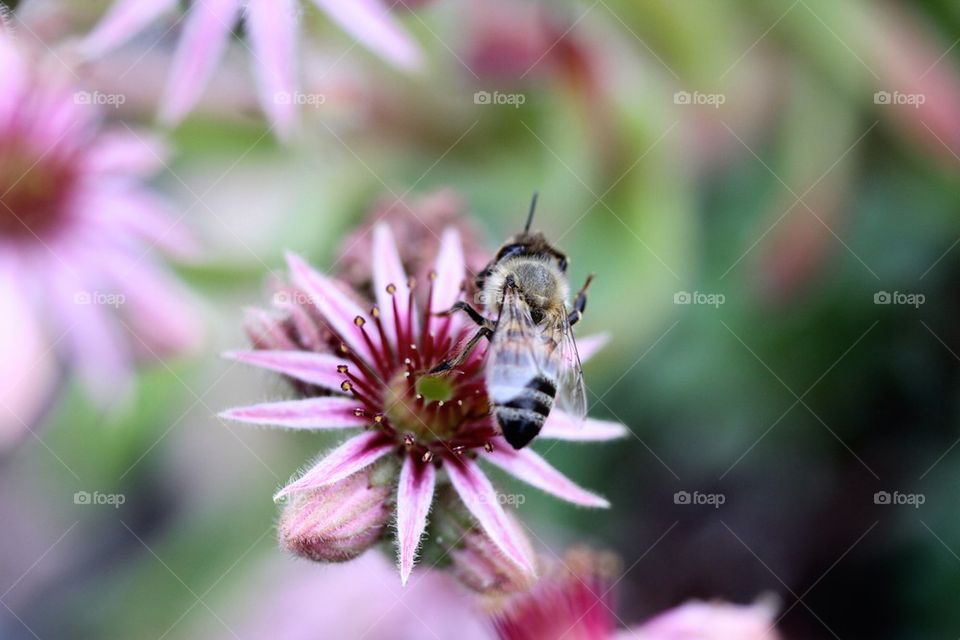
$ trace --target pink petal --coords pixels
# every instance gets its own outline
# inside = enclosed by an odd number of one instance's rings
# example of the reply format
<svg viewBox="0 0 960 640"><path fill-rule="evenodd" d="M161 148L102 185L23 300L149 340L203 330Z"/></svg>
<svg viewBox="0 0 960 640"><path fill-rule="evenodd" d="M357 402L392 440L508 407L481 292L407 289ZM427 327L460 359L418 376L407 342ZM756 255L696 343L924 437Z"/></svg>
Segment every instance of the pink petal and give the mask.
<svg viewBox="0 0 960 640"><path fill-rule="evenodd" d="M100 135L87 153L82 166L87 173L99 176L105 173L113 175L130 175L138 177L148 177L162 169L169 154L169 150L160 137L148 133L134 134L127 130L115 130Z"/></svg>
<svg viewBox="0 0 960 640"><path fill-rule="evenodd" d="M122 45L134 37L163 14L176 8L179 0L117 0L90 34L86 36L79 46L82 55L89 58L98 57Z"/></svg>
<svg viewBox="0 0 960 640"><path fill-rule="evenodd" d="M339 391L341 383L346 379L345 375L338 372L337 367L344 364L344 360L329 354L293 350L289 351L279 350L254 350L250 351L235 351L224 354L227 358L271 370L330 390Z"/></svg>
<svg viewBox="0 0 960 640"><path fill-rule="evenodd" d="M474 461L463 459L447 459L445 467L452 484L465 505L497 547L504 553L506 557L523 570L531 574L535 573L533 561L521 534L507 517L498 499L497 492Z"/></svg>
<svg viewBox="0 0 960 640"><path fill-rule="evenodd" d="M173 69L169 78L161 108L161 120L170 126L178 123L195 105L225 51L240 9L239 0L203 0L192 5L174 58Z"/></svg>
<svg viewBox="0 0 960 640"><path fill-rule="evenodd" d="M131 362L126 340L126 331L112 315L115 309L99 304L92 304L92 296L98 292L92 278L81 280L84 276L90 277L90 273L75 273L64 266L57 265L51 284L51 301L60 324L53 330L64 333L63 341L70 353L70 364L75 367L88 393L101 405L108 406L127 396L131 389ZM60 247L58 251L61 260L77 269L84 261L72 251Z"/></svg>
<svg viewBox="0 0 960 640"><path fill-rule="evenodd" d="M193 235L189 232L181 214L174 208L173 204L155 192L142 189L127 189L105 190L101 184L85 188L78 195L78 202L82 200L82 208L88 213L95 216L101 226L96 231L102 235L129 241L131 237L140 238L170 254L182 259L193 259L199 255L199 247Z"/></svg>
<svg viewBox="0 0 960 640"><path fill-rule="evenodd" d="M616 637L620 639L637 638L641 640L652 639L698 638L705 640L778 640L781 636L774 627L773 621L776 615L776 606L772 603L763 601L752 605L739 605L720 602L709 602L691 601L661 613L645 623Z"/></svg>
<svg viewBox="0 0 960 640"><path fill-rule="evenodd" d="M603 441L616 439L626 436L629 432L626 426L616 422L588 418L582 421L558 409L554 408L549 415L538 437L550 439L573 441Z"/></svg>
<svg viewBox="0 0 960 640"><path fill-rule="evenodd" d="M428 463L424 464L407 455L401 471L397 496L397 529L400 572L402 584L406 584L413 567L415 555L421 538L426 526L427 516L432 502L435 483L435 467Z"/></svg>
<svg viewBox="0 0 960 640"><path fill-rule="evenodd" d="M434 312L447 310L460 298L464 281L466 277L466 268L463 247L459 232L451 227L444 230L442 234L435 267L436 279L433 284L433 297L431 305ZM431 320L431 330L436 331L447 320L442 317L433 316ZM455 331L462 321L461 314L455 314L451 319Z"/></svg>
<svg viewBox="0 0 960 640"><path fill-rule="evenodd" d="M254 72L259 91L261 105L275 127L280 138L287 139L297 127L298 113L297 102L292 98L297 90L296 69L298 31L297 0L249 0L245 23L254 59Z"/></svg>
<svg viewBox="0 0 960 640"><path fill-rule="evenodd" d="M0 128L4 127L13 112L20 107L23 99L22 92L27 86L27 73L23 58L14 43L13 37L0 18L0 69L3 69L3 85L4 89L0 94Z"/></svg>
<svg viewBox="0 0 960 640"><path fill-rule="evenodd" d="M359 355L369 363L374 362L373 355L362 336L361 331L355 324L355 319L360 316L365 322L369 322L367 315L339 289L333 280L321 274L313 269L297 255L288 252L287 259L294 283L312 298L314 304L323 315L329 325L340 337L353 352ZM379 348L379 337L375 331L366 331L375 348Z"/></svg>
<svg viewBox="0 0 960 640"><path fill-rule="evenodd" d="M398 343L393 306L395 300L401 328L405 332L411 331L406 322L409 306L409 294L408 279L402 264L394 237L388 225L384 223L378 223L373 230L372 260L373 274L373 286L385 331L388 338L395 347ZM391 295L386 289L391 285L397 290ZM411 315L414 320L413 336L415 335L416 311Z"/></svg>
<svg viewBox="0 0 960 640"><path fill-rule="evenodd" d="M174 278L166 268L140 255L134 257L119 254L115 247L107 246L96 255L97 244L91 244L84 256L88 268L101 267L102 278L116 292L124 296L119 307L126 319L126 330L136 332L130 344L145 351L147 356L154 358L176 353L190 352L197 348L202 341L204 330L199 318L200 303L180 281Z"/></svg>
<svg viewBox="0 0 960 640"><path fill-rule="evenodd" d="M608 343L610 339L609 334L603 333L601 334L595 334L576 339L577 352L580 358L581 362L585 362L594 355Z"/></svg>
<svg viewBox="0 0 960 640"><path fill-rule="evenodd" d="M328 454L302 476L279 491L273 498L277 500L293 492L308 490L336 482L368 466L394 449L394 443L387 439L378 431L367 432L348 440Z"/></svg>
<svg viewBox="0 0 960 640"><path fill-rule="evenodd" d="M401 68L412 69L419 67L422 63L422 54L419 46L393 17L390 7L379 0L314 0L315 4L324 11L347 32L359 42L388 61Z"/></svg>
<svg viewBox="0 0 960 640"><path fill-rule="evenodd" d="M302 350L323 351L327 348L326 343L321 331L313 317L310 310L295 302L276 302L277 306L286 312L292 325L299 344L297 349Z"/></svg>
<svg viewBox="0 0 960 640"><path fill-rule="evenodd" d="M12 260L5 260L0 269L0 307L4 310L0 317L0 352L3 356L0 360L0 454L19 441L42 412L57 381L58 373L55 355L41 329L37 316L30 308L28 298L21 287L27 285L21 273L12 266Z"/></svg>
<svg viewBox="0 0 960 640"><path fill-rule="evenodd" d="M351 398L339 397L320 397L297 400L265 403L230 409L221 413L219 417L246 423L308 430L315 429L329 429L359 427L369 424L370 420L362 416L355 416L355 410L358 406L357 401Z"/></svg>
<svg viewBox="0 0 960 640"><path fill-rule="evenodd" d="M589 507L609 508L610 504L607 500L580 487L567 478L536 453L528 448L516 450L499 442L492 451L485 455L484 459L523 481L546 492L572 503Z"/></svg>
<svg viewBox="0 0 960 640"><path fill-rule="evenodd" d="M258 308L245 308L244 313L244 327L249 339L255 346L273 349L293 350L298 348L287 333L283 330L282 319L275 314Z"/></svg>

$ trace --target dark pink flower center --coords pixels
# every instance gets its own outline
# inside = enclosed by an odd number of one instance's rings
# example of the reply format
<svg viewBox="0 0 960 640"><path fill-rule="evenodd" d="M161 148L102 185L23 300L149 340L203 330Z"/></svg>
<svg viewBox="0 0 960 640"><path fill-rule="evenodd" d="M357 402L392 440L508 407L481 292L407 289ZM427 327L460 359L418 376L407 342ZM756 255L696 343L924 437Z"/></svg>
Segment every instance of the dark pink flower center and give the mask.
<svg viewBox="0 0 960 640"><path fill-rule="evenodd" d="M0 137L0 237L32 240L49 236L66 219L70 194L77 178L76 167L68 159L58 155L55 150L46 153L34 151L14 137Z"/></svg>
<svg viewBox="0 0 960 640"><path fill-rule="evenodd" d="M340 350L348 361L340 370L344 375L343 390L354 395L360 404L357 411L371 417L376 428L381 429L407 451L427 461L439 455L461 455L470 450L490 446L490 441L498 435L491 419L483 375L481 346L460 368L441 374L429 373L436 365L455 356L462 341L470 335L471 328L454 330L452 320L448 318L433 323L433 331L426 331L433 321L430 291L420 317L397 318L394 329L398 338L395 347L387 340L383 314L375 307L371 312L372 324L358 318L356 323L374 354L375 363L367 363L341 346ZM414 287L410 286L408 309L412 309ZM379 337L381 347L375 348L371 334ZM402 294L392 285L388 290L394 297ZM412 330L415 320L421 328L418 334Z"/></svg>

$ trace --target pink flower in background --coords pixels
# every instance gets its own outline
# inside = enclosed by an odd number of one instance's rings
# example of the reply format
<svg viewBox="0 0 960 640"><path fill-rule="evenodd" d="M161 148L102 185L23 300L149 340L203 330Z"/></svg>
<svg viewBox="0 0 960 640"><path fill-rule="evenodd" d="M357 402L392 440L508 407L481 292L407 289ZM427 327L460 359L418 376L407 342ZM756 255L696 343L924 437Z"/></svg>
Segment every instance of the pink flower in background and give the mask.
<svg viewBox="0 0 960 640"><path fill-rule="evenodd" d="M237 21L242 16L262 108L272 122L281 138L286 138L296 129L299 109L297 50L301 7L298 0L195 0L188 11L160 112L161 118L167 124L176 124L190 112L197 102L225 52ZM358 42L398 67L409 70L420 66L422 55L419 47L394 18L389 5L380 0L312 0L316 5ZM108 13L82 44L82 52L89 57L97 57L127 42L163 15L178 10L180 0L116 0Z"/></svg>
<svg viewBox="0 0 960 640"><path fill-rule="evenodd" d="M781 637L775 628L774 622L776 607L770 603L762 601L749 605L738 605L722 602L710 602L692 601L660 614L642 625L620 633L615 636L618 640L777 640Z"/></svg>
<svg viewBox="0 0 960 640"><path fill-rule="evenodd" d="M580 548L544 561L544 574L529 592L492 604L493 612L477 606L478 601L442 571L420 573L404 590L391 581L389 565L379 554L367 554L350 565L336 565L317 572L308 566L272 562L246 583L254 586L249 593L238 593L224 612L230 631L214 621L205 622L210 628L191 628L188 637L245 638L282 638L286 640L314 640L318 637L381 640L400 638L454 638L464 640L776 640L782 636L772 627L776 609L766 604L738 605L721 602L690 602L657 615L645 624L624 629L615 611L611 588L619 575L619 562L610 555Z"/></svg>
<svg viewBox="0 0 960 640"><path fill-rule="evenodd" d="M79 91L57 73L51 61L35 59L0 25L0 208L0 305L2 312L0 381L0 448L13 442L36 419L58 376L54 355L78 371L88 391L105 403L122 397L134 353L169 353L192 346L199 338L199 328L187 305L186 294L154 256L154 247L186 252L189 241L177 233L164 201L144 185L144 180L162 166L162 147L127 130L102 129L98 104L104 96Z"/></svg>
<svg viewBox="0 0 960 640"><path fill-rule="evenodd" d="M613 594L620 575L620 562L612 555L578 547L562 557L546 561L544 575L530 591L517 594L503 601L491 616L497 637L503 640L539 640L547 638L563 638L573 640L778 640L780 636L774 626L775 607L765 602L745 606L718 602L709 603L693 601L659 614L644 624L626 629L619 629Z"/></svg>
<svg viewBox="0 0 960 640"><path fill-rule="evenodd" d="M243 584L245 590L233 589L228 603L216 609L229 626L229 630L211 617L203 618L201 624L188 629L179 637L230 640L272 638L280 640L356 639L369 640L449 639L466 640L491 640L492 636L485 619L477 613L474 603L452 577L444 572L437 571L420 573L403 589L396 582L394 569L383 555L370 553L347 565L329 565L319 572L315 566L292 562L284 556L275 556Z"/></svg>
<svg viewBox="0 0 960 640"><path fill-rule="evenodd" d="M407 279L391 228L382 222L373 228L372 258L375 304L368 312L348 286L315 271L296 255L287 256L296 295L309 300L324 320L324 334L313 341L319 347L312 350L280 349L244 351L228 354L236 360L275 371L319 390L305 399L246 406L224 412L224 418L249 423L310 430L354 428L363 431L349 438L276 494L279 499L342 482L384 458L398 459L399 479L396 491L396 531L401 579L407 583L436 492L449 485L503 556L527 573L534 573L534 560L517 522L507 516L498 495L478 463L481 459L540 489L580 506L607 507L607 501L571 482L531 449L514 450L501 436L491 418L483 374L483 350L479 348L452 376L430 376L427 372L457 352L459 345L476 331L461 316L439 317L434 312L450 308L462 295L466 272L460 236L452 227L443 232L433 271L424 286ZM580 427L572 417L554 408L539 437L545 439L593 441L617 438L627 433L622 424L589 419ZM581 355L585 358L601 346L602 338L580 340ZM377 523L364 498L344 501Z"/></svg>

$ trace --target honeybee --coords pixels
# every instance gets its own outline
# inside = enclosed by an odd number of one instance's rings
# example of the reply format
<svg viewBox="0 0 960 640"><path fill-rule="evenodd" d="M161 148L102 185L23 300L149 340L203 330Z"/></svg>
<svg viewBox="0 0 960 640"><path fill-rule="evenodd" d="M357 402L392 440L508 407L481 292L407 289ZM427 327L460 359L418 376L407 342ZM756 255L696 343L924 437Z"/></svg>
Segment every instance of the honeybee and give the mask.
<svg viewBox="0 0 960 640"><path fill-rule="evenodd" d="M538 435L555 403L581 421L586 414L587 402L580 361L572 329L581 318L586 306L586 290L594 277L590 274L568 308L570 288L566 272L569 262L566 256L548 242L542 233L530 230L538 198L534 193L524 230L510 239L501 247L492 261L477 276L475 282L485 306L486 317L466 302L460 301L443 315L463 310L480 327L457 357L434 368L434 372L448 371L463 362L483 337L490 341L485 364L486 385L494 416L506 440L516 449L522 449Z"/></svg>

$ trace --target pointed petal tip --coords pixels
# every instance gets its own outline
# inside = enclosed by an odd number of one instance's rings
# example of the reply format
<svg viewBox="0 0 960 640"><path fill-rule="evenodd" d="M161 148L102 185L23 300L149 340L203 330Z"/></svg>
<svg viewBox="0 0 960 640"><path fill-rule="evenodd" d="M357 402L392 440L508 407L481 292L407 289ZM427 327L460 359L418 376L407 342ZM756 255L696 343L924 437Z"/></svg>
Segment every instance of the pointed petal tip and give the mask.
<svg viewBox="0 0 960 640"><path fill-rule="evenodd" d="M578 353L582 362L586 362L602 349L610 342L611 336L610 332L602 332L588 335L576 340Z"/></svg>
<svg viewBox="0 0 960 640"><path fill-rule="evenodd" d="M296 252L292 250L286 249L284 253L285 260L288 266L292 269L296 267L303 266L306 264L303 258Z"/></svg>

